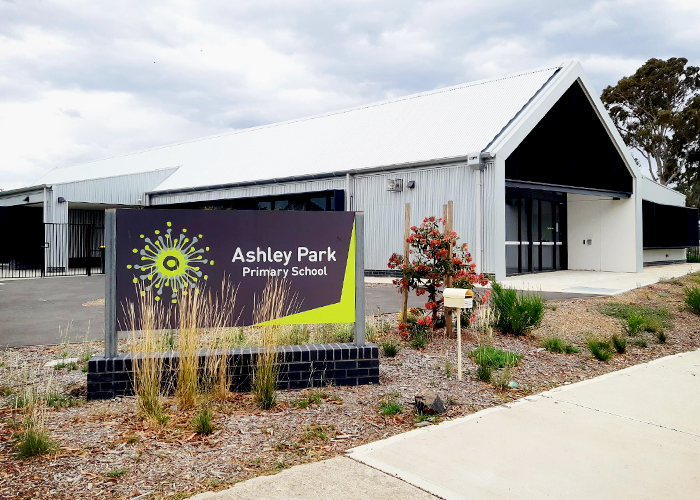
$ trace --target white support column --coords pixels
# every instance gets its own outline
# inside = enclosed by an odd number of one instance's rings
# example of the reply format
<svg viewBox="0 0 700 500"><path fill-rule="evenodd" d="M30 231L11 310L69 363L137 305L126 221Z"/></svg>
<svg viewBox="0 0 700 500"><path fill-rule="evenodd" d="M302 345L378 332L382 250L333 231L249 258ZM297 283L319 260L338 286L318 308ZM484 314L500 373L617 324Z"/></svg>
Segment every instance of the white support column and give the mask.
<svg viewBox="0 0 700 500"><path fill-rule="evenodd" d="M641 187L642 181L641 177L641 172L639 172L633 181L633 194L635 206L635 233L636 255L636 272L643 272L644 257L643 256L643 217L642 202Z"/></svg>
<svg viewBox="0 0 700 500"><path fill-rule="evenodd" d="M492 239L494 256L495 270L496 280L501 280L506 277L505 220L505 158L502 156L496 156L493 163L495 169L494 182L494 199L487 201L493 204L494 218L494 234Z"/></svg>

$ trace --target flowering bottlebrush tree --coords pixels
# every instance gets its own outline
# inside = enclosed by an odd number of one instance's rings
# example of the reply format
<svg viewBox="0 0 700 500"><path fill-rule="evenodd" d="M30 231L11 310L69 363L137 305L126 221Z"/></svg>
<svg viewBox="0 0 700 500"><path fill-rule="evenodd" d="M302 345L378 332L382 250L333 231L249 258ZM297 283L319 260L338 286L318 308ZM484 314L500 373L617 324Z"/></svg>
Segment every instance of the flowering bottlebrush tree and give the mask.
<svg viewBox="0 0 700 500"><path fill-rule="evenodd" d="M404 256L394 253L390 258L388 265L389 269L397 269L401 271L402 277L393 281L399 292L415 290L417 296L428 294L428 300L425 305L430 314L424 321L434 328L438 325L438 319L444 316L442 292L445 276L452 277L453 287L466 288L473 288L475 284L487 285L489 280L482 273L478 274L475 271L476 266L469 252L466 244L456 245L459 238L456 232L442 232L440 226L446 224L443 219L432 216L424 219L420 226L412 226L410 235L407 240L409 244L409 260L405 261Z"/></svg>

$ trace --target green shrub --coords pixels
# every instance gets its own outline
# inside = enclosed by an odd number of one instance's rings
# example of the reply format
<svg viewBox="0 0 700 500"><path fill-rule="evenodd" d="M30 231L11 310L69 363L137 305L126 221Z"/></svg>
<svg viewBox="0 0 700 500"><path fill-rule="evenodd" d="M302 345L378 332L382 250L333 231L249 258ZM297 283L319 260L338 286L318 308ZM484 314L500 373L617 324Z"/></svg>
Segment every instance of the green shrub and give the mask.
<svg viewBox="0 0 700 500"><path fill-rule="evenodd" d="M620 354L625 353L626 349L627 340L625 337L615 334L611 338L612 343L616 351Z"/></svg>
<svg viewBox="0 0 700 500"><path fill-rule="evenodd" d="M65 396L59 393L55 392L50 392L46 397L46 405L57 410L66 407L70 407L79 406L81 402L79 399L74 398L70 396Z"/></svg>
<svg viewBox="0 0 700 500"><path fill-rule="evenodd" d="M377 334L377 327L372 317L367 317L365 320L365 340L369 342L376 342Z"/></svg>
<svg viewBox="0 0 700 500"><path fill-rule="evenodd" d="M498 283L492 282L492 296L491 300L494 308L496 320L496 326L501 329L504 333L512 333L516 335L520 335L525 333L531 329L538 327L541 323L544 312L544 306L543 301L540 295L536 294L523 293L519 294L516 290L502 288Z"/></svg>
<svg viewBox="0 0 700 500"><path fill-rule="evenodd" d="M256 366L253 375L253 380L251 386L254 401L258 407L265 410L273 408L277 402L277 394L276 389L279 373L279 367L276 352L273 346L265 346L264 351L258 353Z"/></svg>
<svg viewBox="0 0 700 500"><path fill-rule="evenodd" d="M657 332L669 326L670 326L669 319L671 315L668 311L662 308L657 308L640 306L622 303L607 303L600 307L600 312L606 315L618 318L626 322L625 328L630 335L637 335L640 331Z"/></svg>
<svg viewBox="0 0 700 500"><path fill-rule="evenodd" d="M567 343L559 337L553 336L542 340L541 346L548 351L558 353L566 353L568 354L577 353L581 350L572 345Z"/></svg>
<svg viewBox="0 0 700 500"><path fill-rule="evenodd" d="M291 406L298 408L304 409L310 406L310 402L308 398L296 398L290 401Z"/></svg>
<svg viewBox="0 0 700 500"><path fill-rule="evenodd" d="M642 315L635 313L631 313L627 318L626 331L629 335L634 336L638 334L644 330L645 319Z"/></svg>
<svg viewBox="0 0 700 500"><path fill-rule="evenodd" d="M280 345L301 345L310 343L311 332L307 325L293 325L286 328L280 333L280 337L278 341Z"/></svg>
<svg viewBox="0 0 700 500"><path fill-rule="evenodd" d="M393 339L385 339L380 345L384 356L389 357L394 357L397 355L399 348L399 344Z"/></svg>
<svg viewBox="0 0 700 500"><path fill-rule="evenodd" d="M302 442L315 441L322 441L328 439L328 432L336 430L334 425L317 425L308 425L302 437Z"/></svg>
<svg viewBox="0 0 700 500"><path fill-rule="evenodd" d="M601 340L593 339L589 339L587 342L589 350L595 358L601 361L607 361L612 357L614 353L612 348L609 342Z"/></svg>
<svg viewBox="0 0 700 500"><path fill-rule="evenodd" d="M476 364L480 366L486 365L493 369L503 368L517 365L521 359L521 355L508 351L503 350L486 345L482 345L470 354Z"/></svg>
<svg viewBox="0 0 700 500"><path fill-rule="evenodd" d="M323 324L318 327L315 333L314 340L315 342L324 343L351 343L354 339L354 323L344 324Z"/></svg>
<svg viewBox="0 0 700 500"><path fill-rule="evenodd" d="M501 390L505 390L509 388L510 381L511 377L510 367L506 367L496 372L491 378L494 386Z"/></svg>
<svg viewBox="0 0 700 500"><path fill-rule="evenodd" d="M246 337L245 330L241 327L234 329L231 336L229 346L230 348L244 347L248 345L248 341Z"/></svg>
<svg viewBox="0 0 700 500"><path fill-rule="evenodd" d="M22 408L26 408L28 405L33 404L35 400L35 396L31 393L25 394L23 393L13 394L8 403L8 407L18 409Z"/></svg>
<svg viewBox="0 0 700 500"><path fill-rule="evenodd" d="M692 247L687 249L686 258L686 262L689 263L700 263L700 252L698 251L698 247Z"/></svg>
<svg viewBox="0 0 700 500"><path fill-rule="evenodd" d="M215 431L216 427L213 420L214 416L213 412L208 409L203 409L194 417L193 422L195 432L200 435L207 435L211 434Z"/></svg>
<svg viewBox="0 0 700 500"><path fill-rule="evenodd" d="M476 374L478 379L488 383L492 377L492 372L493 370L490 365L486 364L479 364L477 368Z"/></svg>
<svg viewBox="0 0 700 500"><path fill-rule="evenodd" d="M632 340L633 344L639 347L644 348L648 347L648 343L646 339L643 337L639 337Z"/></svg>
<svg viewBox="0 0 700 500"><path fill-rule="evenodd" d="M428 345L430 337L430 332L425 330L426 329L422 329L415 332L412 336L410 340L410 344L414 349L418 350L423 348Z"/></svg>
<svg viewBox="0 0 700 500"><path fill-rule="evenodd" d="M689 310L696 314L700 315L700 288L696 287L685 290L685 302Z"/></svg>
<svg viewBox="0 0 700 500"><path fill-rule="evenodd" d="M380 413L384 416L388 416L402 413L402 408L401 404L392 397L389 397L380 402Z"/></svg>
<svg viewBox="0 0 700 500"><path fill-rule="evenodd" d="M115 478L123 476L127 474L128 470L124 468L115 468L105 473L105 476L109 478Z"/></svg>
<svg viewBox="0 0 700 500"><path fill-rule="evenodd" d="M431 316L424 316L424 311L419 308L411 308L404 321L399 324L399 328L402 333L408 340L411 346L416 349L421 349L429 343L431 337L433 324Z"/></svg>
<svg viewBox="0 0 700 500"><path fill-rule="evenodd" d="M665 332L664 331L660 331L658 332L657 333L657 339L659 343L665 343L667 339L667 336Z"/></svg>
<svg viewBox="0 0 700 500"><path fill-rule="evenodd" d="M16 447L17 456L21 458L29 458L54 452L58 449L57 445L42 426L30 425L20 434Z"/></svg>

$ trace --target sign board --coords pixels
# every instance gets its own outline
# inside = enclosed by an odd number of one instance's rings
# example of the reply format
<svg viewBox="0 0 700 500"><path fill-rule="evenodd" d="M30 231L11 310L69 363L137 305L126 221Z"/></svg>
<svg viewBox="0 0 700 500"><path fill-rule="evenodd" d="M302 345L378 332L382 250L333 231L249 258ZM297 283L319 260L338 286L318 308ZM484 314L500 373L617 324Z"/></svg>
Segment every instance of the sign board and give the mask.
<svg viewBox="0 0 700 500"><path fill-rule="evenodd" d="M109 330L126 330L129 323L124 310L127 304L136 302L139 294L147 293L152 300L177 308L178 293L204 285L213 291L220 290L224 280L238 288L235 304L235 326L253 325L254 298L259 299L270 278L285 279L297 306L294 313L276 322L286 324L345 323L356 322L356 275L363 276L361 257L360 270L356 268L357 231L356 214L351 212L158 210L154 209L119 209L107 211L106 224L107 261L106 274L106 337Z"/></svg>

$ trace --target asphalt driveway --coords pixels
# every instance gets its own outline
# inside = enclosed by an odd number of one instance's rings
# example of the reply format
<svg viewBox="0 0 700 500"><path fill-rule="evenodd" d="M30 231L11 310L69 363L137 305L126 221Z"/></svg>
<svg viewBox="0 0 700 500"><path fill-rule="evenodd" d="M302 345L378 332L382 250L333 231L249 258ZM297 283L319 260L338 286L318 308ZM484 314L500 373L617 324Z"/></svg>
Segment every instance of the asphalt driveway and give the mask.
<svg viewBox="0 0 700 500"><path fill-rule="evenodd" d="M104 336L104 305L84 305L104 298L104 275L59 277L37 279L21 279L0 281L0 347L58 344L67 338L71 341L83 340L87 337L93 340L102 340ZM392 285L368 285L365 292L366 314L392 313L400 311L401 297ZM542 292L546 300L591 296L591 294L579 294L552 292ZM426 296L420 297L410 294L409 299L409 307L423 307L426 300Z"/></svg>
<svg viewBox="0 0 700 500"><path fill-rule="evenodd" d="M87 337L97 340L104 338L104 306L83 306L83 304L104 298L104 276L77 276L34 279L23 279L0 281L0 346L11 346L55 344L60 343L62 334L67 335L70 341L83 340Z"/></svg>

